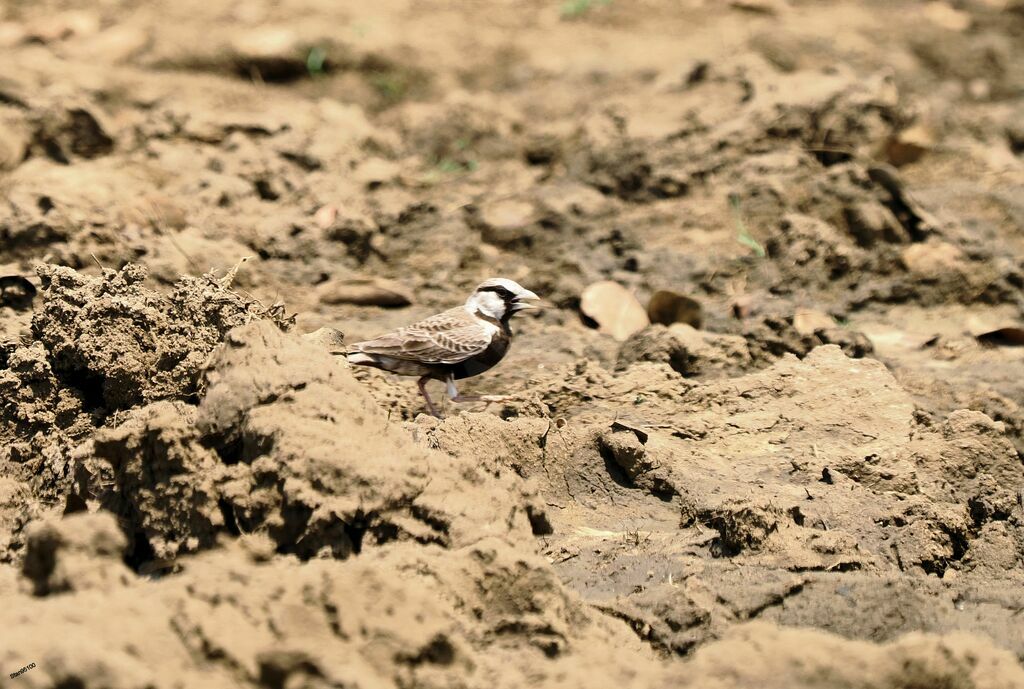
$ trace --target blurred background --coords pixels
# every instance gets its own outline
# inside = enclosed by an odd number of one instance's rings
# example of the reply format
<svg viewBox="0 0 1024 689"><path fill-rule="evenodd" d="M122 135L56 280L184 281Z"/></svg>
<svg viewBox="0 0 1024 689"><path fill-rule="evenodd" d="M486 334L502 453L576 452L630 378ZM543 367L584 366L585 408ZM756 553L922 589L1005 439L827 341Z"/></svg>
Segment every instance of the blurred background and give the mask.
<svg viewBox="0 0 1024 689"><path fill-rule="evenodd" d="M638 312L661 289L683 298L687 315L654 317L747 337L753 360L764 361L827 340L919 370L939 355L943 369L976 336L1017 323L1022 305L1024 98L1024 6L1017 0L942 2L657 1L471 2L201 0L68 2L7 0L0 7L0 265L3 273L26 272L40 259L91 271L135 261L147 266L152 284L172 284L180 274L227 270L249 256L236 284L262 299L288 303L303 331L338 323L351 337L367 336L458 302L481 278L501 274L523 282L564 308L524 327L534 362L616 357L615 346L586 332L598 322L578 309L586 287L611 279L636 298L633 321L613 327L624 338L648 322ZM1020 396L1018 369L993 368L986 352L974 353L942 377L989 381L1000 393ZM957 391L933 391L908 373L907 382L934 409L949 407ZM25 327L24 317L4 320L8 333Z"/></svg>
<svg viewBox="0 0 1024 689"><path fill-rule="evenodd" d="M167 595L65 596L66 612L26 593L9 637L31 626L42 650L69 619L84 640L107 642L93 630L115 625L123 665L99 676L73 641L62 651L78 674L52 686L151 686L128 675L152 657L171 665L186 657L202 673L216 665L226 685L319 686L319 671L362 653L332 625L354 598L365 606L356 617L395 641L394 678L468 676L468 668L591 674L615 686L635 668L694 652L753 618L889 643L907 631L969 631L988 638L979 645L844 646L837 637L758 627L747 645L809 684L834 677L805 670L827 662L861 681L848 686L983 686L928 679L933 666L965 678L995 646L1024 659L1024 0L0 0L0 593L34 578L34 595L141 580L208 549L214 564L166 578ZM235 323L269 316L301 333L339 328L351 341L366 338L463 302L474 286L492 275L513 278L557 307L516 318L514 347L500 366L466 384L461 391L513 395L486 413L414 421L424 408L413 381L339 365L333 389L304 406L291 403L325 389L307 351L282 336L263 362L241 361L236 370L285 371L294 383L247 442L201 435L194 422L208 355ZM429 622L468 632L434 637L434 628L377 615L373 594L380 580L403 602L428 599L442 608ZM494 561L460 545L504 522L518 541ZM81 514L29 539L27 525L38 517L85 511L114 494L119 518ZM708 676L734 676L748 656L734 645L711 651ZM59 674L61 663L7 651L12 673L19 663L40 662L17 681ZM874 658L923 656L896 682ZM313 653L310 620L344 652ZM282 619L299 650L279 655L280 638L265 631ZM146 604L154 621L144 634L122 624ZM71 266L88 278L48 269L49 293L34 272L38 263ZM345 558L376 545L393 547L394 559ZM263 589L295 587L272 608ZM334 587L323 603L298 587ZM75 472L93 462L98 489ZM385 656L368 641L365 666ZM119 618L95 600L121 600Z"/></svg>

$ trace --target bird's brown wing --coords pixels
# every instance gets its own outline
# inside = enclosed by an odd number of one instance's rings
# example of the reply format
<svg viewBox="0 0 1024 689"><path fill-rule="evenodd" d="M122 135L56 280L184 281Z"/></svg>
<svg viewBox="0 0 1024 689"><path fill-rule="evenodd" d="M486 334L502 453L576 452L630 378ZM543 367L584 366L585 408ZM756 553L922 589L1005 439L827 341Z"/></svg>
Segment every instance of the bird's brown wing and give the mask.
<svg viewBox="0 0 1024 689"><path fill-rule="evenodd" d="M387 356L429 364L455 364L482 353L491 342L492 333L462 307L457 307L370 340L353 344L350 351Z"/></svg>

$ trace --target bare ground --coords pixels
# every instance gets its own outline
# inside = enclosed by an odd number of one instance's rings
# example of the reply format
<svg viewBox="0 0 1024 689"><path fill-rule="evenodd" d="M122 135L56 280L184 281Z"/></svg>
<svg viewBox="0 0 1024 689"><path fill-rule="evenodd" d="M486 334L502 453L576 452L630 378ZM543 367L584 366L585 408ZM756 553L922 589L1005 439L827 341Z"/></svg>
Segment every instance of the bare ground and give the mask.
<svg viewBox="0 0 1024 689"><path fill-rule="evenodd" d="M1024 6L1017 0L944 2L654 1L335 3L324 0L13 2L0 6L0 583L6 611L0 638L2 682L27 687L673 686L714 687L1024 687L1024 331ZM458 303L479 280L498 274L521 281L556 307L516 320L512 354L465 390L512 395L491 407L448 404L444 421L425 416L413 382L347 366L321 327L358 340ZM621 283L643 303L662 289L691 298L685 323L653 324L619 342L580 314L583 290L600 279Z"/></svg>

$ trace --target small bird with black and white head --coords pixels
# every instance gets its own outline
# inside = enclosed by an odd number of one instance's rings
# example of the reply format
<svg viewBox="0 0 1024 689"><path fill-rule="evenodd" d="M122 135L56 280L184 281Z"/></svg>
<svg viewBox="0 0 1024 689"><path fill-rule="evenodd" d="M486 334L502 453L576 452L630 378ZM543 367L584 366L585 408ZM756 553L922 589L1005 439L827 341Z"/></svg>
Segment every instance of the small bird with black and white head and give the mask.
<svg viewBox="0 0 1024 689"><path fill-rule="evenodd" d="M539 296L510 279L492 278L480 284L462 305L370 340L355 343L348 348L347 357L350 364L370 366L401 375L419 376L418 386L432 415L439 415L424 386L431 378L444 382L452 401L496 401L502 398L490 396L470 397L459 395L454 381L481 374L499 363L509 349L512 333L509 324L511 317L521 311L538 307Z"/></svg>

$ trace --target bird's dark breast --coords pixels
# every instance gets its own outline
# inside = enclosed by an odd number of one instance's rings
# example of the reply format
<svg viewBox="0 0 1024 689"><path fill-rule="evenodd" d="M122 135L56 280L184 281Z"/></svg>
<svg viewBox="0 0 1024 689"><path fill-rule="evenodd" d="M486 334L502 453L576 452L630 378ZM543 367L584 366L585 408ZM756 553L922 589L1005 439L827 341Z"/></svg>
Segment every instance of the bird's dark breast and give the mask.
<svg viewBox="0 0 1024 689"><path fill-rule="evenodd" d="M510 343L510 336L503 330L494 336L489 346L480 354L457 364L453 365L448 369L456 380L475 376L491 368L501 361L509 349Z"/></svg>

